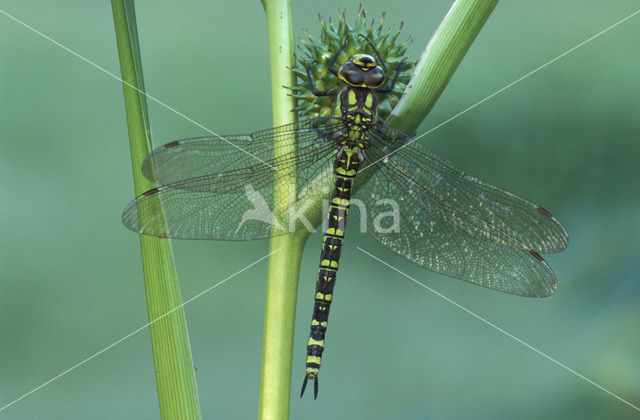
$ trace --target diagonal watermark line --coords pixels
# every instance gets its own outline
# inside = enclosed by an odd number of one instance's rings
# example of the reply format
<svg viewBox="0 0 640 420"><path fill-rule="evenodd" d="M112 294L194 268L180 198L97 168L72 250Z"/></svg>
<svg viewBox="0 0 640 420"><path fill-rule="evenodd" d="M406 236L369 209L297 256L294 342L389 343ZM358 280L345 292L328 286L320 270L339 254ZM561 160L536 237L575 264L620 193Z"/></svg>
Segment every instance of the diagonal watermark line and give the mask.
<svg viewBox="0 0 640 420"><path fill-rule="evenodd" d="M376 160L362 169L358 170L361 172L392 155L398 151L408 146L414 142L429 134L459 117L506 90L544 68L574 51L628 20L640 13L640 9L606 28L556 57L536 68L488 96L472 105L422 134L414 138L397 149L382 157Z"/></svg>
<svg viewBox="0 0 640 420"><path fill-rule="evenodd" d="M584 380L589 383L640 412L640 407L637 406L629 402L591 380L565 365L539 350L513 335L487 320L443 295L396 268L384 261L361 248L357 246L357 249L386 266L431 292L483 322L535 352L554 363Z"/></svg>
<svg viewBox="0 0 640 420"><path fill-rule="evenodd" d="M93 359L124 341L158 321L164 318L194 300L198 298L243 272L279 251L282 248L277 248L277 249L257 260L221 281L199 293L181 304L155 319L135 330L87 358L69 368L16 399L0 408L0 412L32 394L49 384Z"/></svg>
<svg viewBox="0 0 640 420"><path fill-rule="evenodd" d="M116 75L74 51L22 21L15 17L0 9L0 13L42 37L92 66L140 93L144 95L144 96L176 114L223 141L227 142L227 143L276 171L278 171L275 167L230 141L221 136L172 107L123 80Z"/></svg>

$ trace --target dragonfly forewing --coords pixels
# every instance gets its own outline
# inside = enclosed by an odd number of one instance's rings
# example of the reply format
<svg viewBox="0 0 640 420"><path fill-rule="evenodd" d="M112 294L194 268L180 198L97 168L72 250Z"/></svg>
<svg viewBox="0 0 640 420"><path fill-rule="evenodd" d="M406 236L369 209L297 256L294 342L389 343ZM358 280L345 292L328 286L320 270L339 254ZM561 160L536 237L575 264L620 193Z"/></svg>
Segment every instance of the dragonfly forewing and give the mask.
<svg viewBox="0 0 640 420"><path fill-rule="evenodd" d="M204 176L231 173L235 170L255 167L261 165L274 171L281 170L282 163L273 163L274 156L288 153L293 144L300 153L310 155L315 150L316 156L323 151L323 144L335 137L342 126L341 120L333 118L316 118L256 132L252 134L215 136L192 138L174 141L154 149L143 161L142 170L144 176L160 185L175 183L175 182ZM292 159L289 163L296 163Z"/></svg>
<svg viewBox="0 0 640 420"><path fill-rule="evenodd" d="M310 213L318 206L308 204L326 199L332 180L331 171L335 146L332 140L342 125L336 126L335 119L319 118L247 135L261 142L263 155L267 150L271 157L263 163L257 161L217 138L198 138L175 142L156 149L153 156L145 160L146 175L158 181L174 181L148 191L138 197L125 208L122 221L130 229L143 234L162 237L186 239L237 240L260 239L304 229L313 230L313 223L308 220L318 218ZM295 139L298 145L295 150L275 158L274 139L281 140L283 136L287 140ZM275 202L274 187L282 182L288 190ZM245 164L231 163L223 158L224 153L231 153ZM178 162L182 162L183 167L173 167ZM195 153L200 148L204 153Z"/></svg>
<svg viewBox="0 0 640 420"><path fill-rule="evenodd" d="M416 142L408 144L406 138L402 147L394 145L390 149L398 149L377 164L386 179L386 183L399 182L406 188L405 194L428 203L431 208L440 213L443 219L472 235L485 238L513 248L548 253L562 251L568 244L568 235L558 220L542 207L517 195L472 176ZM379 160L376 156L389 154L377 145L387 142L397 143L398 131L382 126L377 126L374 144L370 151L372 161Z"/></svg>

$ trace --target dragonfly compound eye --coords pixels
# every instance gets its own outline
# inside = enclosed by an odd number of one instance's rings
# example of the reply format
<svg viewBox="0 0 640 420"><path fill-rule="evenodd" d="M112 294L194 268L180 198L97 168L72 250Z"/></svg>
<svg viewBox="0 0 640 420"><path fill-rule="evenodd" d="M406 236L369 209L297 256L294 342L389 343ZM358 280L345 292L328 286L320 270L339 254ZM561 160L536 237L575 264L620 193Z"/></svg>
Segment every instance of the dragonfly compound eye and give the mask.
<svg viewBox="0 0 640 420"><path fill-rule="evenodd" d="M383 85L385 79L385 75L382 69L378 66L373 69L365 73L365 80L364 85L369 88L377 88Z"/></svg>
<svg viewBox="0 0 640 420"><path fill-rule="evenodd" d="M349 85L351 86L358 87L363 86L365 79L365 72L351 61L349 61L342 65L339 71L339 78Z"/></svg>
<svg viewBox="0 0 640 420"><path fill-rule="evenodd" d="M371 59L374 66L373 68L365 68L357 63L354 58L342 65L338 73L340 79L349 85L355 87L371 88L372 89L382 86L385 80L385 76L383 70L378 66L376 66L374 61L368 56Z"/></svg>

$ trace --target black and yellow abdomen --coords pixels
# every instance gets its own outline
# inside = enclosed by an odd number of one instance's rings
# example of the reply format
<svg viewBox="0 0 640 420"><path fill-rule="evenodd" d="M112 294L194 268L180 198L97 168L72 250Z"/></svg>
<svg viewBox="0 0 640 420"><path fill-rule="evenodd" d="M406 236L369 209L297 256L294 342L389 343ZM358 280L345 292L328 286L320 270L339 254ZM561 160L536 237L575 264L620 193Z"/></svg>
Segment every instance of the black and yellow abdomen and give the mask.
<svg viewBox="0 0 640 420"><path fill-rule="evenodd" d="M327 326L329 312L333 297L333 293L343 241L350 198L352 181L356 174L361 162L361 154L358 148L343 147L336 157L336 166L334 170L334 186L329 205L327 228L324 233L318 275L316 285L315 300L310 335L307 345L306 374L308 379L315 379L318 373L324 348L325 333Z"/></svg>

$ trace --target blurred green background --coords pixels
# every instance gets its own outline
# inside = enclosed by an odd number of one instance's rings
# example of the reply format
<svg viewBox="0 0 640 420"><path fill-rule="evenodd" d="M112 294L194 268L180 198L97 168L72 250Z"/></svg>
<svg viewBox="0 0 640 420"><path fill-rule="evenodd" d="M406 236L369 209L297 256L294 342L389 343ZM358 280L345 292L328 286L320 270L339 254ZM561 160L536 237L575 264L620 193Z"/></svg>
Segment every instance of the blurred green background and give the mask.
<svg viewBox="0 0 640 420"><path fill-rule="evenodd" d="M570 246L565 252L546 257L558 277L559 291L548 299L529 299L502 294L428 272L389 251L355 228L348 232L323 365L319 400L299 397L321 235L311 236L302 263L295 345L291 418L629 418L639 412L380 264L356 249L358 245L634 404L640 404L640 280L640 190L638 186L640 104L640 14L423 138L422 143L475 175L531 199L552 211L570 232ZM0 14L0 117L1 121L0 184L0 407L6 404L147 323L138 239L119 222L123 206L134 197L121 83ZM249 132L269 127L271 120L266 26L261 5L255 0L244 2L209 2L137 1L137 12L147 92L220 134ZM639 4L634 0L612 2L543 0L535 2L502 2L497 7L419 133L443 121L634 12ZM204 418L252 418L256 416L266 262L261 263L186 306L186 311ZM0 419L153 419L159 417L148 331L144 330L1 412ZM115 74L120 74L109 2L80 1L30 2L4 0L1 8ZM173 241L185 301L268 253L268 240L239 243ZM416 60L452 1L376 1L362 2L372 18L386 10L388 23L405 23L403 33L415 39L409 51ZM294 2L296 34L319 33L317 14L335 17L344 6L351 21L360 2ZM189 122L150 101L150 116L156 145L180 138L207 134Z"/></svg>

